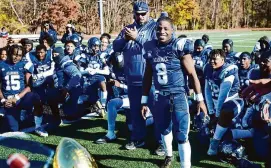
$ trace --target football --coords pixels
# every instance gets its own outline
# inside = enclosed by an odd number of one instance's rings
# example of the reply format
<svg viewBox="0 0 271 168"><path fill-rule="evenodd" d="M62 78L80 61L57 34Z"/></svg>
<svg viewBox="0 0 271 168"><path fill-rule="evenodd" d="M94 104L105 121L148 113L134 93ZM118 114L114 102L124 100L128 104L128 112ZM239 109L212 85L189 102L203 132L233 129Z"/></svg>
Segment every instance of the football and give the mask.
<svg viewBox="0 0 271 168"><path fill-rule="evenodd" d="M94 159L85 148L78 143L78 142L71 138L63 138L57 147L56 152L54 158L53 164L53 168L96 168L98 167Z"/></svg>
<svg viewBox="0 0 271 168"><path fill-rule="evenodd" d="M13 153L15 154L11 154L8 158L7 161L7 165L11 168L28 168L30 167L30 163L28 159L25 155L18 153Z"/></svg>

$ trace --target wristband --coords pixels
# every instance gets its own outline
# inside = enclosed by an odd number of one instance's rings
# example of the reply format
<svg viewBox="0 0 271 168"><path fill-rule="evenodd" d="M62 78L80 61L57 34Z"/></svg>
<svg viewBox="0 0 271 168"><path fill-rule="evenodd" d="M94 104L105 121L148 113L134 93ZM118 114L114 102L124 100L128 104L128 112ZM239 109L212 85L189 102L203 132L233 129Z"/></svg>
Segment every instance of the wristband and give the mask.
<svg viewBox="0 0 271 168"><path fill-rule="evenodd" d="M144 96L144 94L141 99L141 104L145 104L144 105L148 103L148 96Z"/></svg>
<svg viewBox="0 0 271 168"><path fill-rule="evenodd" d="M120 88L124 88L124 84L120 84Z"/></svg>
<svg viewBox="0 0 271 168"><path fill-rule="evenodd" d="M197 93L195 97L197 102L203 101L204 99L202 93L199 93L198 95Z"/></svg>
<svg viewBox="0 0 271 168"><path fill-rule="evenodd" d="M1 98L1 103L7 102L6 101L6 99L4 97L2 100Z"/></svg>
<svg viewBox="0 0 271 168"><path fill-rule="evenodd" d="M16 101L19 101L20 99L19 95L17 93L15 96Z"/></svg>

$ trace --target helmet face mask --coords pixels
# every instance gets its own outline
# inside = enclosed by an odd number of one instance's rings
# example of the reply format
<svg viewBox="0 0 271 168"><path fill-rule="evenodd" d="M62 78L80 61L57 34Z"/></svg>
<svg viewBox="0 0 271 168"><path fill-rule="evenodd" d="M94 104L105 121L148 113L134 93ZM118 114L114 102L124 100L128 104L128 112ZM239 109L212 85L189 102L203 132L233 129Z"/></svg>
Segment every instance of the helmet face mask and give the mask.
<svg viewBox="0 0 271 168"><path fill-rule="evenodd" d="M88 42L88 48L91 54L94 55L95 55L100 51L101 43L100 39L96 37L93 37L89 39Z"/></svg>
<svg viewBox="0 0 271 168"><path fill-rule="evenodd" d="M234 140L228 141L226 140L222 142L221 143L219 146L219 156L221 161L224 162L229 163L233 163L233 164L237 162L237 160L244 158L248 158L247 157L245 153L245 148L238 142Z"/></svg>
<svg viewBox="0 0 271 168"><path fill-rule="evenodd" d="M70 42L73 43L76 48L80 47L81 43L81 39L78 35L74 34L72 36L68 37L66 44Z"/></svg>

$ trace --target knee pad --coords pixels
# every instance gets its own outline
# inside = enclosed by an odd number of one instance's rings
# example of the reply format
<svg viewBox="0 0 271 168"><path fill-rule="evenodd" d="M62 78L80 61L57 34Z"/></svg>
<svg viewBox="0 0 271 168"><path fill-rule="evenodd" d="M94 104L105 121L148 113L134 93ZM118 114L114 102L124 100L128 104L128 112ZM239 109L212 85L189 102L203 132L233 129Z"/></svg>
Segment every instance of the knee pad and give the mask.
<svg viewBox="0 0 271 168"><path fill-rule="evenodd" d="M234 117L234 111L233 113L232 109L222 109L219 117L218 123L220 126L225 127L225 128L230 126L232 124L232 120Z"/></svg>
<svg viewBox="0 0 271 168"><path fill-rule="evenodd" d="M183 144L187 142L188 142L188 138L185 140L178 140L178 144Z"/></svg>

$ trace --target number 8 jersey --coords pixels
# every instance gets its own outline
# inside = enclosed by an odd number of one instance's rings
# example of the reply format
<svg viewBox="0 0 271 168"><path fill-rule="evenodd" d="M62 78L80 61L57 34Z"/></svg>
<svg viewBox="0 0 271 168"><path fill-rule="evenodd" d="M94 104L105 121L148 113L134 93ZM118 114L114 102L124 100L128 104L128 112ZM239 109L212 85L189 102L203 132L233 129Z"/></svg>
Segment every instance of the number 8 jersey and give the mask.
<svg viewBox="0 0 271 168"><path fill-rule="evenodd" d="M158 43L158 40L153 40L145 43L144 46L145 52L144 57L150 65L151 63L154 79L154 83L156 90L163 91L168 91L174 93L184 92L187 83L186 76L183 71L183 67L181 65L181 57L187 54L191 54L193 51L193 42L187 39L177 39L173 38L168 44L164 45Z"/></svg>
<svg viewBox="0 0 271 168"><path fill-rule="evenodd" d="M12 95L19 94L25 87L25 73L32 73L33 71L33 65L24 61L21 61L13 65L14 64L10 64L6 61L2 61L4 62L0 62L0 74L1 84L2 82L1 90L5 98Z"/></svg>

